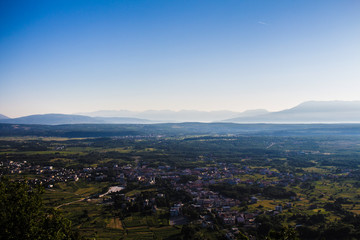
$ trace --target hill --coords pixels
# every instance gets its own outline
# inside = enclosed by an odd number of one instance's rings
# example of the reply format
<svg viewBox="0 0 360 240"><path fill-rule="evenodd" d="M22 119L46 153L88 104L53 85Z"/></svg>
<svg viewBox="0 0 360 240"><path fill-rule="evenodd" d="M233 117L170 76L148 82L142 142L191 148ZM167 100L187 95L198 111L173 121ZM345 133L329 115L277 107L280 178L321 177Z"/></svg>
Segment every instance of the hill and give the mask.
<svg viewBox="0 0 360 240"><path fill-rule="evenodd" d="M131 123L135 124L142 123L150 123L152 122L144 119L132 118L113 118L93 117L78 115L56 114L45 114L41 115L33 115L22 117L10 119L11 118L4 119L0 119L0 123L24 124L41 124L48 125L71 124L96 124L115 123L120 124Z"/></svg>
<svg viewBox="0 0 360 240"><path fill-rule="evenodd" d="M167 110L150 110L138 112L134 111L123 110L115 111L108 111L102 110L100 111L85 113L81 113L81 115L89 116L94 117L130 117L134 118L147 119L152 121L161 122L209 122L220 121L224 119L237 117L243 113L228 111L208 111L186 110L177 111ZM248 114L252 114L249 111Z"/></svg>
<svg viewBox="0 0 360 240"><path fill-rule="evenodd" d="M8 117L4 115L0 114L0 119L8 119Z"/></svg>
<svg viewBox="0 0 360 240"><path fill-rule="evenodd" d="M310 102L305 102L293 108L277 112L272 112L260 115L253 117L240 117L223 120L226 122L249 123L352 123L356 123L360 122L360 101L308 101Z"/></svg>

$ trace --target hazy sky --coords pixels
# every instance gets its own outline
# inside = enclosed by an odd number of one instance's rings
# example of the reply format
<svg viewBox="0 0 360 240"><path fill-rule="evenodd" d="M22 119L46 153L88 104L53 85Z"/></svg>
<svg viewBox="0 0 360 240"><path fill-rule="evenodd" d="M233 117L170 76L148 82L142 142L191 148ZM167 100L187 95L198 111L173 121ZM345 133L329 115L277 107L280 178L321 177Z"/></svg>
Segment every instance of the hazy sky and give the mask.
<svg viewBox="0 0 360 240"><path fill-rule="evenodd" d="M30 1L2 0L0 4L0 113L12 117L42 113L70 113L103 110L191 109L206 110L226 110L242 111L248 109L264 108L272 111L292 107L306 100L360 100L360 1L356 0L202 0L129 0L125 1L59 0Z"/></svg>

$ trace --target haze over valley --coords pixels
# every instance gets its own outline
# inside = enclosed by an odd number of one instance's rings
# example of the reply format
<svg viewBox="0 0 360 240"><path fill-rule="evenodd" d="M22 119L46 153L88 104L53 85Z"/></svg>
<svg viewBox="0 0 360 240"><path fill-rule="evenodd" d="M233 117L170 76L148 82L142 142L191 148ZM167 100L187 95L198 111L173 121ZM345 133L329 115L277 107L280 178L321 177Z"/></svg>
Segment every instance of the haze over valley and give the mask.
<svg viewBox="0 0 360 240"><path fill-rule="evenodd" d="M99 111L87 113L81 113L72 115L66 114L53 114L33 115L16 118L8 118L2 114L0 117L0 123L37 124L77 124L81 123L102 124L110 123L115 124L144 124L174 122L221 122L244 123L360 123L360 101L308 101L292 108L276 112L270 112L264 109L248 110L243 112L223 111L207 111L185 110L180 111L160 110L151 110L139 112L125 110L113 111Z"/></svg>

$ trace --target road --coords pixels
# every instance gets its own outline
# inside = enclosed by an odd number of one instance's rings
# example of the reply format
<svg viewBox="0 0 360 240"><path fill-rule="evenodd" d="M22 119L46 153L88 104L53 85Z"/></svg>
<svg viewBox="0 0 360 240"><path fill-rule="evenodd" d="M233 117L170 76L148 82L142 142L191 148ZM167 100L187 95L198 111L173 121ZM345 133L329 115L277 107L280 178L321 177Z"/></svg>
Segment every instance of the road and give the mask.
<svg viewBox="0 0 360 240"><path fill-rule="evenodd" d="M55 207L55 209L57 209L63 206L72 204L73 203L79 202L84 200L87 198L82 198L71 202L65 203Z"/></svg>

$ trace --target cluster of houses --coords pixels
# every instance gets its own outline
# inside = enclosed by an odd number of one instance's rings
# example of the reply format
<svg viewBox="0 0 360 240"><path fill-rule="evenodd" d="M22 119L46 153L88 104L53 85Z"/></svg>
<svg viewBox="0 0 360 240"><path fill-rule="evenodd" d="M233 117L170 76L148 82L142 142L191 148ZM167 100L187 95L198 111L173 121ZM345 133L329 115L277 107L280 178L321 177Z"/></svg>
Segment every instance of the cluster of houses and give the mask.
<svg viewBox="0 0 360 240"><path fill-rule="evenodd" d="M64 182L74 180L85 179L91 181L114 181L122 184L126 184L126 179L131 180L137 180L145 184L155 184L155 177L160 177L164 179L168 179L174 182L174 186L178 188L177 181L181 175L193 175L198 176L198 180L192 182L192 187L205 186L221 182L229 184L256 184L262 187L273 185L286 186L296 181L318 180L324 178L334 178L352 176L351 170L343 171L338 174L305 173L301 175L294 176L293 174L274 171L267 168L251 168L244 166L240 168L231 164L219 163L217 167L208 167L189 169L178 169L167 166L160 166L157 168L149 167L145 165L135 167L130 165L122 166L115 165L111 167L88 167L80 170L76 170L69 168L56 168L49 166L31 165L25 161L21 162L11 161L0 161L0 174L19 174L26 173L35 174L41 176L44 182ZM241 175L253 175L255 174L267 175L267 178L254 180L247 178L241 178Z"/></svg>
<svg viewBox="0 0 360 240"><path fill-rule="evenodd" d="M67 168L56 168L49 166L32 165L26 162L6 161L0 161L0 174L20 174L25 173L34 174L39 177L31 181L43 184L45 186L51 188L58 182L77 181L81 179L88 181L110 181L117 182L119 185L126 186L127 181L137 181L145 185L152 185L156 184L156 178L168 179L172 185L173 189L185 191L189 193L193 198L193 207L210 212L220 219L224 224L233 226L240 224L245 227L257 227L255 219L260 214L277 214L282 212L283 208L291 208L291 202L284 206L277 206L271 211L265 212L261 210L256 210L252 212L244 212L236 210L233 207L241 205L239 200L226 197L216 192L209 190L208 186L216 183L239 184L246 184L250 185L255 184L260 187L264 187L273 185L282 186L286 186L296 181L317 180L323 178L334 178L333 174L306 173L299 175L295 175L271 170L267 168L251 168L244 166L240 168L234 165L221 163L216 167L206 167L190 169L177 169L169 166L149 167L145 164L135 166L129 165L121 166L115 165L111 167L89 167L78 170ZM181 215L182 203L176 203L170 209L170 216L176 217ZM188 175L197 176L197 180L185 182L180 181L181 177ZM250 176L256 174L267 176L256 180L241 176L245 175ZM202 219L202 227L212 227L212 221ZM252 196L248 203L251 204L257 203L258 197ZM345 177L349 175L343 173L335 176L340 177ZM153 203L150 201L143 203L148 205Z"/></svg>

